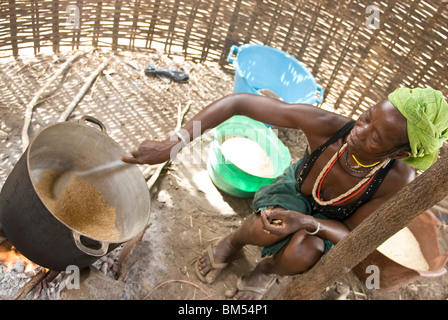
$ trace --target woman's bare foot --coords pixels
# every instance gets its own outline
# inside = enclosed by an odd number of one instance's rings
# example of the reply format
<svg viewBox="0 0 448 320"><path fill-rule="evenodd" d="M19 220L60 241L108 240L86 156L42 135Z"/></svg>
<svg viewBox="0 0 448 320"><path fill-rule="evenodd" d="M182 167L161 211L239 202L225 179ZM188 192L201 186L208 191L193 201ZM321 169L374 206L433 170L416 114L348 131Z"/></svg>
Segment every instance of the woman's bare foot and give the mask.
<svg viewBox="0 0 448 320"><path fill-rule="evenodd" d="M198 259L195 266L196 273L199 279L202 281L210 284L214 282L218 276L227 265L229 258L239 251L240 249L232 246L229 241L229 237L225 237L212 246L211 244L202 254Z"/></svg>

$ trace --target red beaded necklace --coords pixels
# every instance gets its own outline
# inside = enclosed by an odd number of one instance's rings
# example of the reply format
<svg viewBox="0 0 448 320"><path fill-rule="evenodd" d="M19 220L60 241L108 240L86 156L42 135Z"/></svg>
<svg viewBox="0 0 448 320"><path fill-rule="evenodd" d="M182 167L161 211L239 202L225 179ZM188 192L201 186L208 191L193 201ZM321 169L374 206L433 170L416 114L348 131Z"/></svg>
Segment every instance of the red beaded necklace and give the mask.
<svg viewBox="0 0 448 320"><path fill-rule="evenodd" d="M312 193L314 200L321 205L338 205L354 197L367 187L374 177L374 173L380 169L383 165L379 165L374 168L359 183L345 193L333 199L326 201L322 200L320 194L323 181L331 169L341 156L345 152L347 148L346 142L341 148L341 150L336 153L322 170L315 182Z"/></svg>

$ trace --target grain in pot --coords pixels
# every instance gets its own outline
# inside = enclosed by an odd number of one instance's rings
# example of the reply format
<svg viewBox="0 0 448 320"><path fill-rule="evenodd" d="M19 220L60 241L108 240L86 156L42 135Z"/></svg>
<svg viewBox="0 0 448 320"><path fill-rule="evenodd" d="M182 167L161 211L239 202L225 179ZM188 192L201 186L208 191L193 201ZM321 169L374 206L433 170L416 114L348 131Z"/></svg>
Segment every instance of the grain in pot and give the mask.
<svg viewBox="0 0 448 320"><path fill-rule="evenodd" d="M418 241L409 229L410 228L405 227L387 240L376 249L381 253L401 265L414 270L425 271L429 270L428 264L421 251Z"/></svg>
<svg viewBox="0 0 448 320"><path fill-rule="evenodd" d="M115 208L109 205L100 192L93 186L84 179L75 176L60 195L56 198L53 197L52 190L54 184L60 173L50 170L43 173L42 177L36 185L36 189L43 202L52 213L59 219L67 225L85 235L99 240L116 241L121 237L115 225L116 215Z"/></svg>
<svg viewBox="0 0 448 320"><path fill-rule="evenodd" d="M265 150L256 142L241 136L230 136L221 144L221 150L227 161L230 161L242 170L255 176L270 178L274 177L274 170L272 162Z"/></svg>

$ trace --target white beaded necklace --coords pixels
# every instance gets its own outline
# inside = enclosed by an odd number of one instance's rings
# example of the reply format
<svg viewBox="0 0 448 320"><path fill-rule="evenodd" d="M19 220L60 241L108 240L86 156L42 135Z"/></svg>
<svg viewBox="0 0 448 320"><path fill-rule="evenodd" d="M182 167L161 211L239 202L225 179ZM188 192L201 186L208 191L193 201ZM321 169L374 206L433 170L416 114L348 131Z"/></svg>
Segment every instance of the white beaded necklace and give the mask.
<svg viewBox="0 0 448 320"><path fill-rule="evenodd" d="M389 159L383 161L375 167L357 184L352 188L343 194L333 199L326 201L320 199L317 194L317 189L322 183L325 176L328 172L329 168L333 166L339 155L344 153L347 147L347 143L345 143L341 148L342 151L337 151L322 170L319 175L314 184L312 192L313 199L319 204L323 206L326 205L331 205L336 203L352 194L352 193L358 189L365 183L381 168L386 166L389 161Z"/></svg>

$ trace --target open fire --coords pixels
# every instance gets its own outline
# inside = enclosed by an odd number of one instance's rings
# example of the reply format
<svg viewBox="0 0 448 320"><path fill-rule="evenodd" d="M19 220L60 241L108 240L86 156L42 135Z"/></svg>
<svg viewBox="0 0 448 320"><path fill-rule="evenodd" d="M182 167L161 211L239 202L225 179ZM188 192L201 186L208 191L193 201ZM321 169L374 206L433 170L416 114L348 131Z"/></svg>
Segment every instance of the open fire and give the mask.
<svg viewBox="0 0 448 320"><path fill-rule="evenodd" d="M55 272L34 263L19 252L6 238L0 228L0 300L7 300L11 299L18 300L26 299L39 300L57 300L61 299L60 292L64 286L60 286L67 276L65 272ZM113 251L97 261L91 266L115 279L117 273L117 263L119 252Z"/></svg>
<svg viewBox="0 0 448 320"><path fill-rule="evenodd" d="M12 299L19 295L29 282L36 279L36 284L40 284L36 277L40 274L49 272L48 270L32 262L22 254L4 237L0 234L0 299ZM36 294L41 295L40 290Z"/></svg>
<svg viewBox="0 0 448 320"><path fill-rule="evenodd" d="M18 252L13 245L8 251L2 246L0 246L0 263L5 266L5 271L9 271L13 268L15 264L20 262L24 264L23 273L33 272L37 272L35 271L41 267L35 264L28 259L19 252Z"/></svg>

